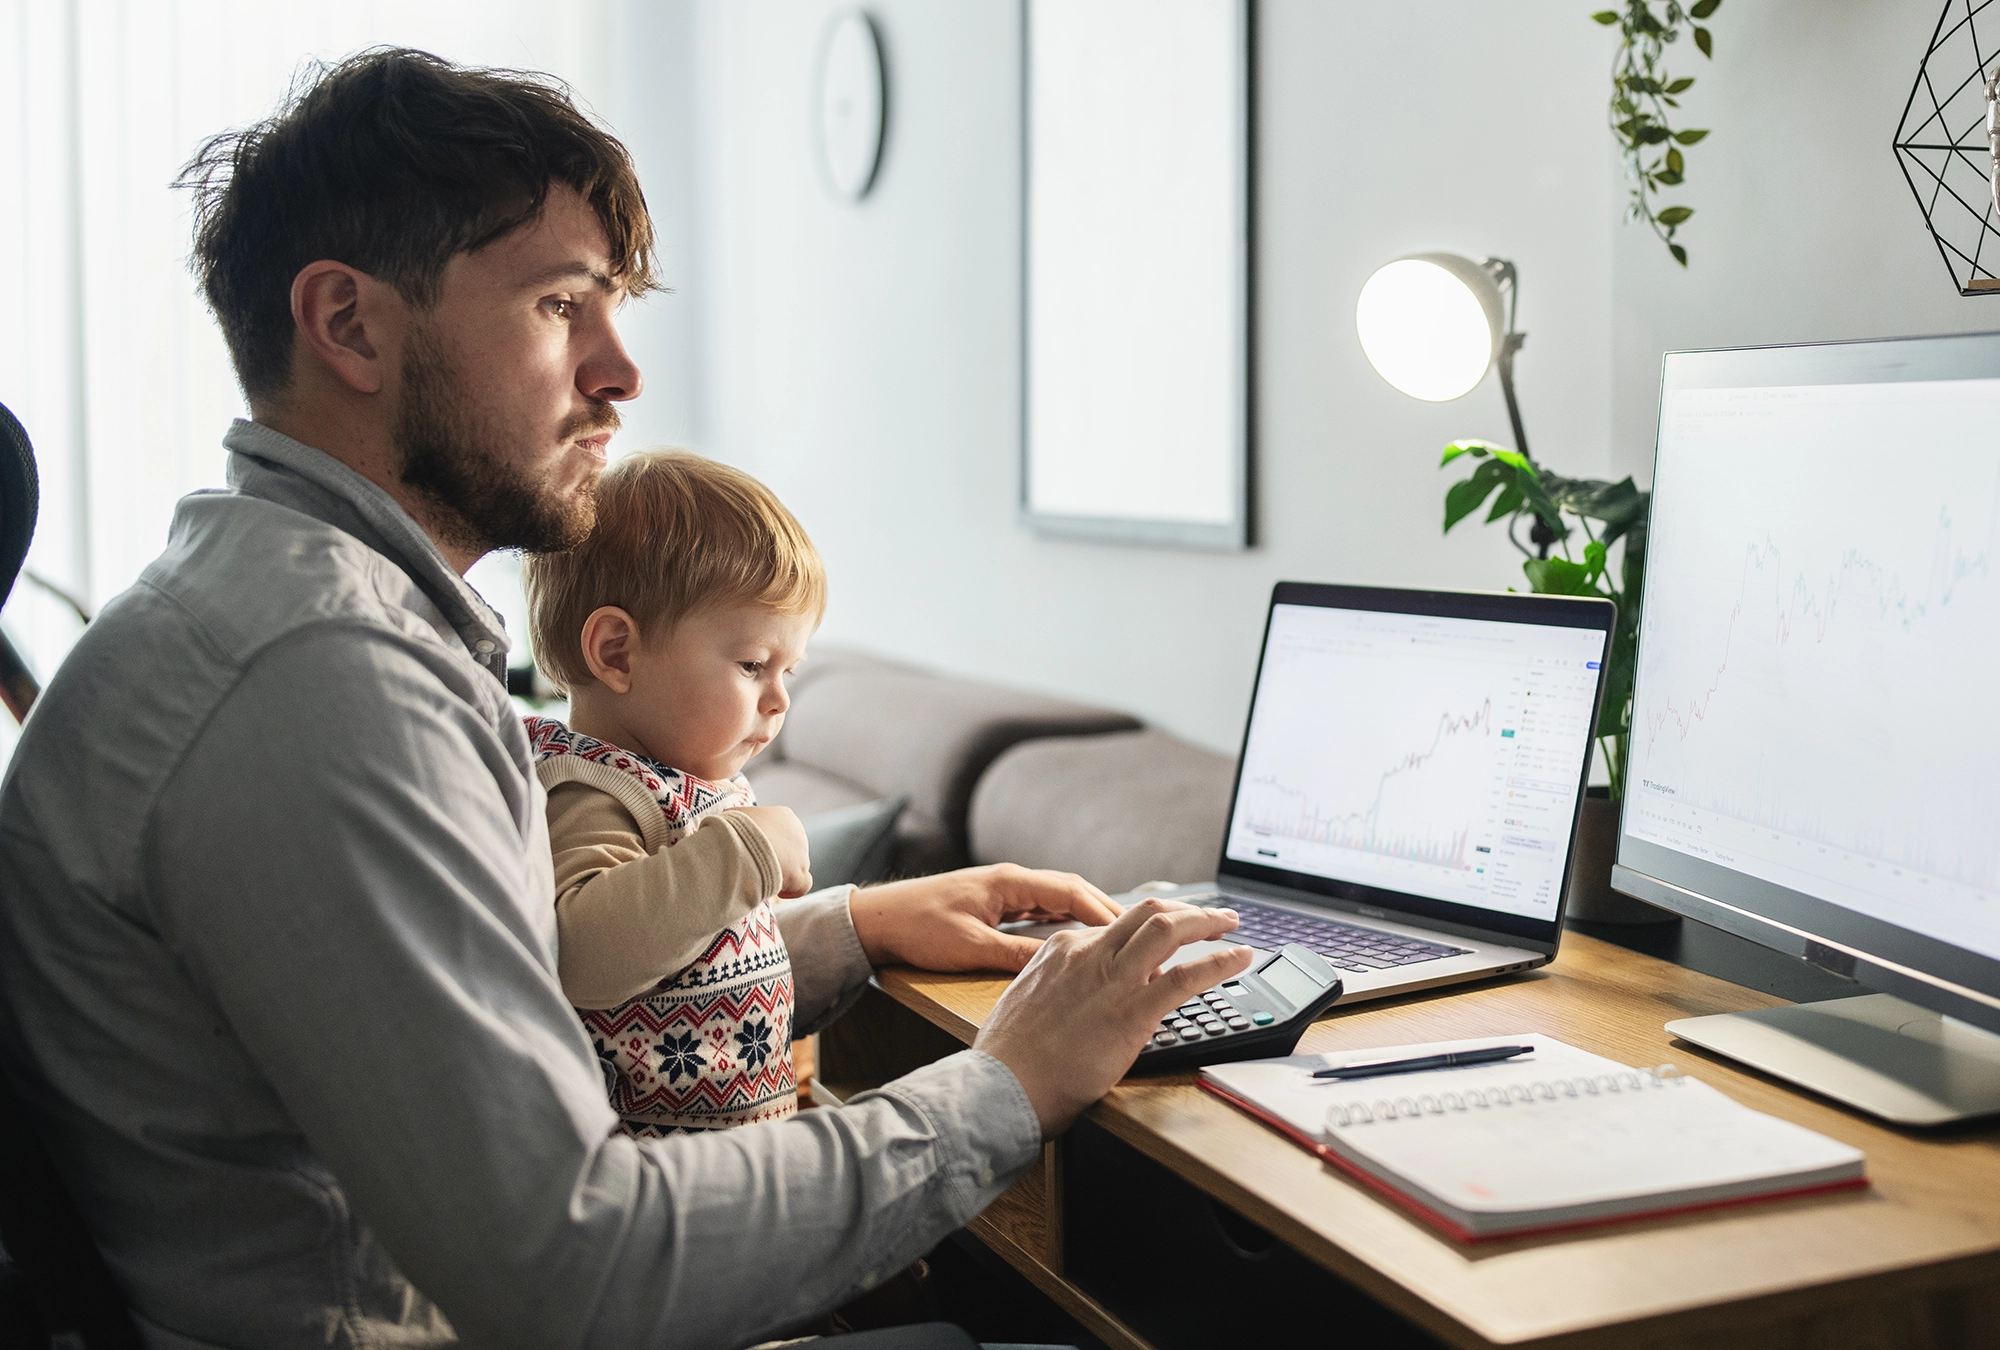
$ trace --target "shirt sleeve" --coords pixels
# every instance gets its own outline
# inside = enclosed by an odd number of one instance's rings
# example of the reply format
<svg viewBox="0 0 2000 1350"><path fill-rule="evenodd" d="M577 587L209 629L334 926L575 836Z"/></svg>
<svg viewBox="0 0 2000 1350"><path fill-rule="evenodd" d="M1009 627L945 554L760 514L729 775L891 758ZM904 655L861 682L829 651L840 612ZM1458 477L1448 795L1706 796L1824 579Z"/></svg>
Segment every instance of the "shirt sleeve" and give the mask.
<svg viewBox="0 0 2000 1350"><path fill-rule="evenodd" d="M803 1037L822 1029L856 1002L874 973L851 920L850 903L856 887L844 884L777 904L776 919L791 956L794 984L794 1037Z"/></svg>
<svg viewBox="0 0 2000 1350"><path fill-rule="evenodd" d="M974 1050L951 1056L836 1110L813 1110L782 1122L640 1142L619 1133L591 1047L557 980L543 794L506 738L484 674L454 653L367 629L320 625L259 654L189 748L154 806L145 835L146 903L154 924L216 1006L216 1035L230 1036L331 1176L364 1235L446 1313L463 1342L507 1348L740 1344L824 1310L909 1261L978 1212L1037 1157L1040 1132L1024 1091L1003 1064Z"/></svg>
<svg viewBox="0 0 2000 1350"><path fill-rule="evenodd" d="M549 791L547 811L559 938L559 976L566 996L576 1008L613 1008L646 991L698 958L716 934L745 916L778 890L783 878L767 839L750 817L734 811L714 814L670 846L649 853L630 811L609 793L585 783L565 781Z"/></svg>

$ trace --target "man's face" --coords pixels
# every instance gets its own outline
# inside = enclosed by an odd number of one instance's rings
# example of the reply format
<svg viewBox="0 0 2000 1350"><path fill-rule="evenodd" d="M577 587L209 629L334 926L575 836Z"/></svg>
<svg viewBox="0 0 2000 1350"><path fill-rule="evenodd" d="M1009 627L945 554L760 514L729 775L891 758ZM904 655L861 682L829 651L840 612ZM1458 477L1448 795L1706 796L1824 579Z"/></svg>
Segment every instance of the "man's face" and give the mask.
<svg viewBox="0 0 2000 1350"><path fill-rule="evenodd" d="M595 484L619 418L614 404L638 395L641 375L618 339L612 319L622 292L610 274L608 240L591 207L572 190L556 186L537 220L475 253L457 255L446 268L437 306L415 316L403 344L399 409L393 437L402 462L401 480L431 505L429 524L449 550L474 556L499 547L552 552L580 543L593 525Z"/></svg>

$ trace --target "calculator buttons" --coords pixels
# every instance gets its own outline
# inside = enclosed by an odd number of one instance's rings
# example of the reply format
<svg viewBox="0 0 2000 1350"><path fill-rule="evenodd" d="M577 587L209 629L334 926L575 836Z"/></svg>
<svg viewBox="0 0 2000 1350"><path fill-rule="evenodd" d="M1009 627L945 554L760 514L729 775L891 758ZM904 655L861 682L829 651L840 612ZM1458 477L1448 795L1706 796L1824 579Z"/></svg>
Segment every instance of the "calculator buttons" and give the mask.
<svg viewBox="0 0 2000 1350"><path fill-rule="evenodd" d="M1169 1031L1163 1031L1154 1035L1151 1042L1155 1046L1162 1047L1174 1045L1179 1043L1179 1038L1176 1033Z"/></svg>
<svg viewBox="0 0 2000 1350"><path fill-rule="evenodd" d="M1203 1038L1202 1032L1190 1026L1178 1032L1180 1041L1184 1043L1196 1042Z"/></svg>
<svg viewBox="0 0 2000 1350"><path fill-rule="evenodd" d="M1203 1029L1210 1037L1226 1035L1228 1030L1220 1023L1205 1025Z"/></svg>
<svg viewBox="0 0 2000 1350"><path fill-rule="evenodd" d="M1229 1029L1239 1031L1246 1029L1251 1025L1249 1020L1239 1015L1235 1015L1228 1018L1226 1024Z"/></svg>
<svg viewBox="0 0 2000 1350"><path fill-rule="evenodd" d="M1267 1026L1272 1024L1275 1020L1274 1014L1266 1011L1256 1011L1251 1014L1251 1019L1259 1026Z"/></svg>

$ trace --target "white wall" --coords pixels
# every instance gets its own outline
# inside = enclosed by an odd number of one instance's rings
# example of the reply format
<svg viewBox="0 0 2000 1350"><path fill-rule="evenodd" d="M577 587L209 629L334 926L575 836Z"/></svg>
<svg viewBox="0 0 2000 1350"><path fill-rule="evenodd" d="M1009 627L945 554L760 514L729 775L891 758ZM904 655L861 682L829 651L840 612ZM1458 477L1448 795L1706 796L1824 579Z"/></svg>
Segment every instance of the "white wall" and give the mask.
<svg viewBox="0 0 2000 1350"><path fill-rule="evenodd" d="M1641 225L1614 231L1615 455L1620 471L1650 477L1661 353L1680 349L2000 329L2000 297L1960 298L1937 252L1890 146L1942 7L1934 0L1759 0L1728 5L1716 14L1717 54L1712 67L1691 52L1672 66L1699 79L1687 97L1691 124L1714 127L1714 136L1687 152L1691 179L1679 196L1698 211L1681 233L1693 256L1685 274ZM1971 75L1969 68L1952 73L1951 83ZM1981 34L2000 36L1998 23Z"/></svg>
<svg viewBox="0 0 2000 1350"><path fill-rule="evenodd" d="M1523 273L1521 391L1536 454L1571 474L1607 470L1611 396L1610 304L1615 167L1601 119L1606 37L1572 5L1259 3L1256 57L1256 549L1236 556L1044 540L1016 524L1019 378L1019 10L1014 0L886 0L869 6L884 36L890 91L887 147L876 191L855 207L824 192L810 155L812 60L831 0L759 0L698 8L705 148L697 180L705 338L696 443L763 475L799 513L830 562L834 600L822 635L949 669L1127 708L1194 739L1232 750L1239 735L1268 587L1280 578L1503 587L1520 579L1499 533L1468 528L1441 540L1440 446L1457 434L1507 439L1505 413L1492 380L1458 404L1422 405L1394 393L1368 369L1352 331L1353 299L1375 265L1431 248L1514 258Z"/></svg>

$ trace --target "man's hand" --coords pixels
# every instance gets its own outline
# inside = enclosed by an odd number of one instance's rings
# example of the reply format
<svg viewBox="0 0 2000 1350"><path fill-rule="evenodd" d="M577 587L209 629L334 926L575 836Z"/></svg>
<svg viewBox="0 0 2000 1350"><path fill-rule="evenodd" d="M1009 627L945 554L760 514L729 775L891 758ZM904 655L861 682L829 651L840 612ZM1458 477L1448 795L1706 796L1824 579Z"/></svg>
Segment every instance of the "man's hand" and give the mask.
<svg viewBox="0 0 2000 1350"><path fill-rule="evenodd" d="M1098 889L1074 874L1034 870L1003 863L865 888L854 893L849 906L853 925L871 965L905 964L936 971L993 970L1020 971L1042 947L1041 940L997 931L998 924L1019 919L1076 919L1089 926L1107 926L1120 916L1116 906Z"/></svg>
<svg viewBox="0 0 2000 1350"><path fill-rule="evenodd" d="M1231 947L1162 971L1161 965L1185 943L1220 937L1238 924L1234 911L1196 908L1154 898L1135 905L1103 932L1062 931L1051 936L996 1005L973 1044L1006 1064L1023 1085L1047 1139L1059 1134L1125 1074L1167 1013L1193 995L1248 968L1255 953L1247 946Z"/></svg>
<svg viewBox="0 0 2000 1350"><path fill-rule="evenodd" d="M757 825L769 844L780 867L782 879L779 894L781 898L793 898L807 894L813 889L807 837L800 820L791 809L778 806L753 806L735 808Z"/></svg>

